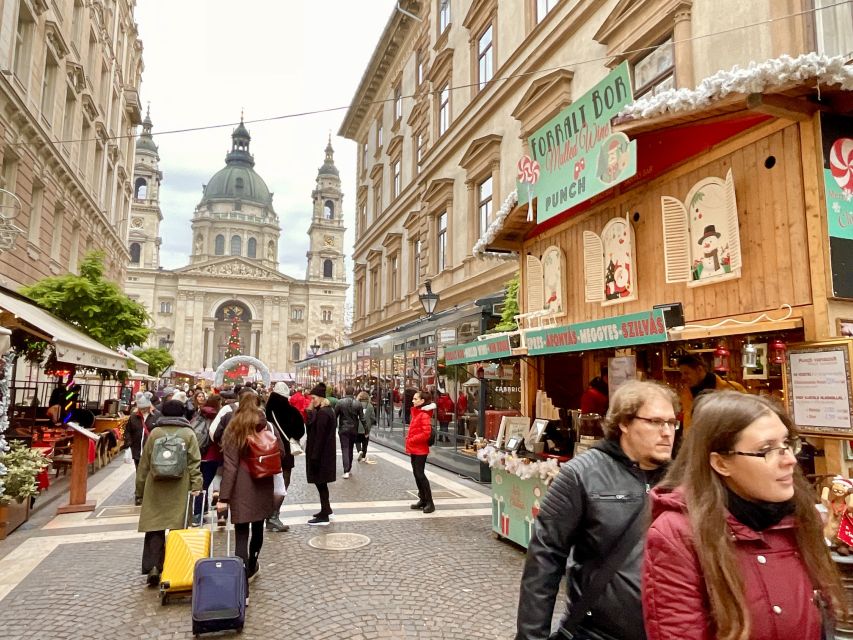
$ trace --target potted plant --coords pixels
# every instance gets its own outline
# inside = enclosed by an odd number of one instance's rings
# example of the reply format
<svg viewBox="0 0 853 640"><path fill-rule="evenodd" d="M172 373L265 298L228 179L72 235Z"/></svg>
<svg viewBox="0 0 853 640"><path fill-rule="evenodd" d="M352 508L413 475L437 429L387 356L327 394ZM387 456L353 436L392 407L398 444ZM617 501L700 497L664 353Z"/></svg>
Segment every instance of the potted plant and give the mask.
<svg viewBox="0 0 853 640"><path fill-rule="evenodd" d="M39 494L36 478L39 471L50 464L50 459L38 450L32 449L22 442L12 442L9 451L0 455L0 472L5 467L5 472L0 478L0 486L2 490L0 497L0 541L10 533L28 519L31 498Z"/></svg>

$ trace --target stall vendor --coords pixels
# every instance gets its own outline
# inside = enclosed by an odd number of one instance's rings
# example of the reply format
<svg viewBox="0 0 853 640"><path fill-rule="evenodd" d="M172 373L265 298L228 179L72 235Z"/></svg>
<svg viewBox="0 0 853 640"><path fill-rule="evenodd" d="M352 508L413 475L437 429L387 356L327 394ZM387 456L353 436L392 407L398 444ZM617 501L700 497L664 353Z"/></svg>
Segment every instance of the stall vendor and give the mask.
<svg viewBox="0 0 853 640"><path fill-rule="evenodd" d="M684 385L680 393L680 400L683 412L682 422L685 433L691 424L693 401L698 395L705 391L733 390L741 392L746 392L745 388L737 382L726 380L708 369L704 361L695 355L687 354L678 358L678 364Z"/></svg>

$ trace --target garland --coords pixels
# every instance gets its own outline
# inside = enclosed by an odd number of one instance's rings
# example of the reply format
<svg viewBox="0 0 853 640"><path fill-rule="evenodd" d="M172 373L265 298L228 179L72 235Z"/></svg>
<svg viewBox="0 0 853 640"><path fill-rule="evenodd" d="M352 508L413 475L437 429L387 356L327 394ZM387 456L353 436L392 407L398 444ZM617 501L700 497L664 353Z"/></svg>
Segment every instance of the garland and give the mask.
<svg viewBox="0 0 853 640"><path fill-rule="evenodd" d="M476 243L473 248L472 252L475 257L481 257L487 254L486 247L492 242L503 225L504 221L514 208L518 201L517 191L513 190L504 201L500 209L484 234Z"/></svg>
<svg viewBox="0 0 853 640"><path fill-rule="evenodd" d="M556 478L560 471L560 466L558 460L554 458L548 458L544 460L533 460L526 458L520 458L513 452L504 452L489 444L477 451L477 458L481 461L487 463L492 468L499 468L524 480L538 478L548 486Z"/></svg>
<svg viewBox="0 0 853 640"><path fill-rule="evenodd" d="M853 90L853 69L845 64L845 56L830 57L812 52L793 58L788 55L758 63L752 60L746 68L735 66L729 70L722 70L706 78L694 89L672 89L638 99L620 112L619 117L650 118L669 113L687 112L699 109L731 94L759 93L793 84L801 84L813 79L817 85L838 86L845 90Z"/></svg>
<svg viewBox="0 0 853 640"><path fill-rule="evenodd" d="M12 376L12 370L16 355L15 350L11 350L0 357L0 459L10 449L4 435L9 425L8 414L10 402L10 383ZM7 467L0 461L0 495L3 495L5 487L3 477L7 475Z"/></svg>

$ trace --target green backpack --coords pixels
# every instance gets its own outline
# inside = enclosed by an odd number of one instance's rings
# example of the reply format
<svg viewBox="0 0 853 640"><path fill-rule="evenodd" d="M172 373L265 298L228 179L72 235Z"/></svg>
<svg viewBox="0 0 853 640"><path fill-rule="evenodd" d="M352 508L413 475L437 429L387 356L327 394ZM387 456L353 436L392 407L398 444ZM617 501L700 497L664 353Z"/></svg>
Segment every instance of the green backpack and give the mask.
<svg viewBox="0 0 853 640"><path fill-rule="evenodd" d="M168 480L182 478L187 468L187 459L186 442L177 433L159 437L154 441L151 460L151 473L156 480Z"/></svg>

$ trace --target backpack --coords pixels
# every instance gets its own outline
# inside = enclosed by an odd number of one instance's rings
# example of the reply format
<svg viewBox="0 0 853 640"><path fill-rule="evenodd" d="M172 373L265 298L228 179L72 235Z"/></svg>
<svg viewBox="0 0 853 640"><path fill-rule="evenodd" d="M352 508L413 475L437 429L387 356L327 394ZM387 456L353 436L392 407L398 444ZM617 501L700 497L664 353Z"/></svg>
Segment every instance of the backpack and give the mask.
<svg viewBox="0 0 853 640"><path fill-rule="evenodd" d="M430 447L435 445L437 436L437 431L435 427L436 426L431 426L430 435L429 434L428 444Z"/></svg>
<svg viewBox="0 0 853 640"><path fill-rule="evenodd" d="M183 438L176 434L172 434L159 437L154 440L151 459L151 473L156 480L168 480L182 478L187 468L187 460L186 443Z"/></svg>
<svg viewBox="0 0 853 640"><path fill-rule="evenodd" d="M191 427L196 436L198 443L201 455L204 456L208 449L211 443L209 426L211 422L202 415L198 414L191 424Z"/></svg>
<svg viewBox="0 0 853 640"><path fill-rule="evenodd" d="M277 436L267 429L250 434L247 439L247 454L243 457L251 477L255 479L270 477L282 472L280 452Z"/></svg>

